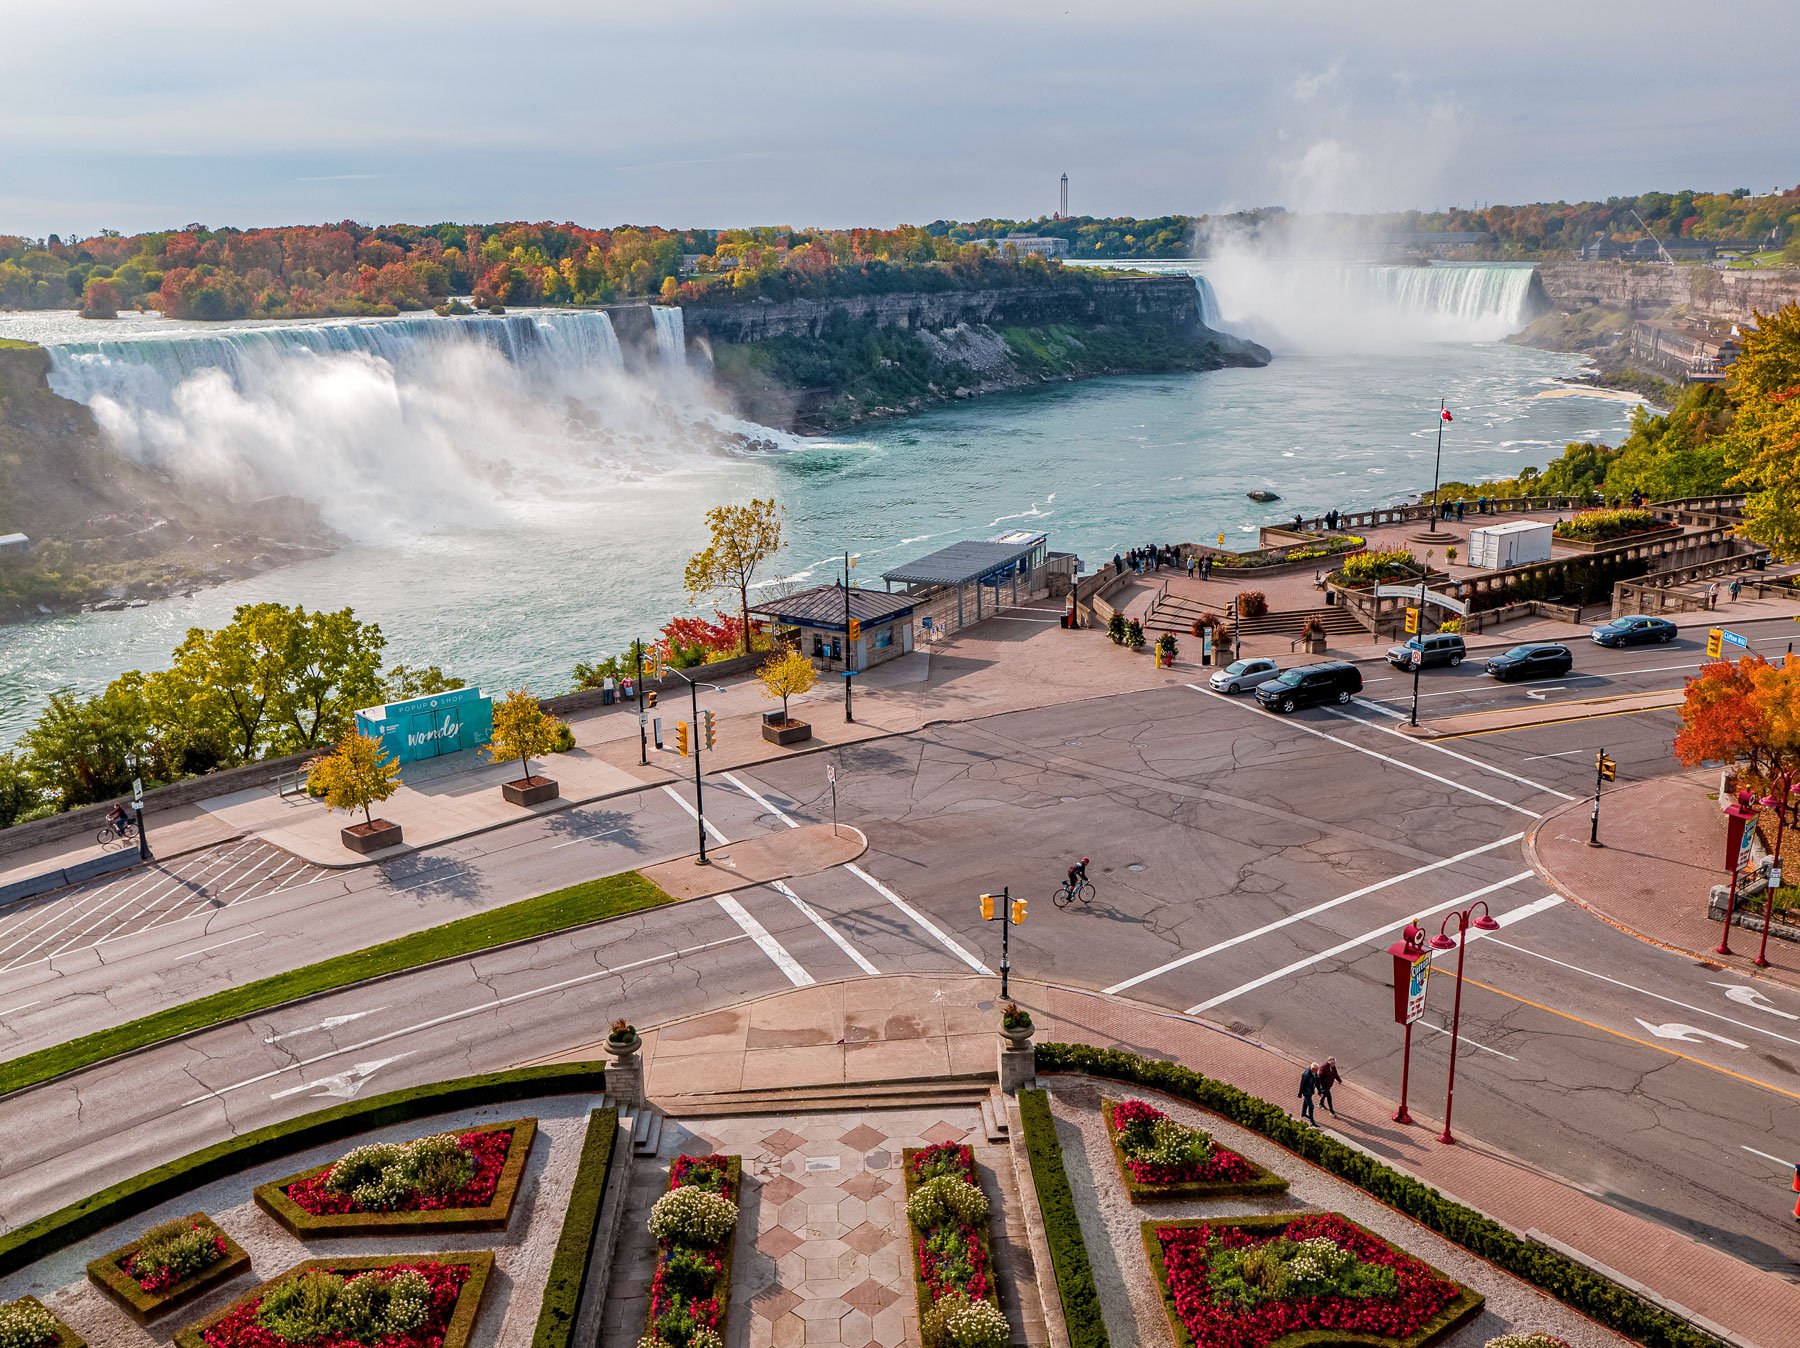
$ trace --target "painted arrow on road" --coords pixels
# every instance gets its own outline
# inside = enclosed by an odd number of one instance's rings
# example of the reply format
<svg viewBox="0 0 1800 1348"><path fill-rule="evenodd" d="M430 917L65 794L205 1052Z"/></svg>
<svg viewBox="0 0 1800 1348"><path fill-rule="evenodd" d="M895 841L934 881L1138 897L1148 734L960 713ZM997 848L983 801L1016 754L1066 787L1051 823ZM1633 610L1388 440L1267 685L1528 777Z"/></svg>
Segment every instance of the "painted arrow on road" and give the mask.
<svg viewBox="0 0 1800 1348"><path fill-rule="evenodd" d="M264 1039L265 1044L274 1044L284 1040L319 1031L334 1029L386 1008L379 1007L359 1012L330 1017L316 1024L275 1035Z"/></svg>
<svg viewBox="0 0 1800 1348"><path fill-rule="evenodd" d="M1674 1022L1658 1025L1636 1017L1641 1027L1658 1038L1696 1043L1709 1040L1738 1049L1747 1048L1746 1044L1685 1024Z"/></svg>
<svg viewBox="0 0 1800 1348"><path fill-rule="evenodd" d="M1554 686L1541 690L1526 690L1527 697L1534 700L1547 700L1547 693L1551 691L1565 691L1567 686Z"/></svg>
<svg viewBox="0 0 1800 1348"><path fill-rule="evenodd" d="M1722 983L1715 983L1711 985L1724 989L1727 998L1741 1005L1772 1014L1791 1020L1800 1020L1800 1016L1781 1010L1770 1003L1765 994L1758 989L1750 986Z"/></svg>
<svg viewBox="0 0 1800 1348"><path fill-rule="evenodd" d="M396 1056L358 1063L344 1072L271 1094L271 1100L278 1100L293 1095L310 1092L317 1097L334 1097L347 1100L355 1097L373 1074L381 1068L410 1054L401 1054Z"/></svg>

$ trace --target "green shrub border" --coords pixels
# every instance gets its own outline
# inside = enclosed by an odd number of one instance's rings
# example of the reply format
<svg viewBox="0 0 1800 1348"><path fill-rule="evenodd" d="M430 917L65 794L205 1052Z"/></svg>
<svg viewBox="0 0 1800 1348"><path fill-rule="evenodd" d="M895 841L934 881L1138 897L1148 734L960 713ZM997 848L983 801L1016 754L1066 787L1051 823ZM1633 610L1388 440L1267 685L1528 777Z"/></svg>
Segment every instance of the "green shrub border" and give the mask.
<svg viewBox="0 0 1800 1348"><path fill-rule="evenodd" d="M1192 1102L1268 1139L1356 1187L1449 1240L1647 1348L1723 1348L1718 1340L1573 1259L1520 1237L1493 1220L1436 1192L1424 1183L1297 1120L1279 1106L1175 1064L1082 1044L1038 1043L1034 1065L1038 1072L1079 1072L1156 1090Z"/></svg>
<svg viewBox="0 0 1800 1348"><path fill-rule="evenodd" d="M503 1231L509 1223L511 1212L537 1130L537 1119L527 1118L484 1125L463 1131L512 1132L509 1148L491 1201L482 1205L414 1211L387 1211L313 1214L288 1197L287 1188L333 1167L335 1160L254 1188L254 1202L297 1238L402 1235L456 1231Z"/></svg>
<svg viewBox="0 0 1800 1348"><path fill-rule="evenodd" d="M9 1307L29 1303L36 1305L53 1319L57 1326L57 1337L43 1348L88 1348L87 1343L53 1312L34 1296L26 1295L9 1302L0 1304Z"/></svg>
<svg viewBox="0 0 1800 1348"><path fill-rule="evenodd" d="M178 1219L185 1224L203 1224L224 1240L224 1255L194 1273L161 1291L147 1291L121 1267L122 1261L135 1252L142 1243L142 1236L87 1263L86 1272L90 1281L113 1298L140 1324L146 1324L202 1294L218 1283L226 1281L251 1268L250 1256L204 1212L197 1212Z"/></svg>
<svg viewBox="0 0 1800 1348"><path fill-rule="evenodd" d="M1215 1146L1237 1156L1256 1173L1251 1180L1239 1182L1184 1182L1172 1184L1157 1184L1138 1181L1129 1169L1114 1117L1115 1101L1103 1097L1102 1108L1107 1134L1120 1177L1130 1199L1133 1203L1183 1199L1220 1199L1230 1197L1270 1197L1287 1193L1289 1182L1213 1139Z"/></svg>
<svg viewBox="0 0 1800 1348"><path fill-rule="evenodd" d="M903 1212L913 1270L917 1310L921 1323L933 1304L928 1286L923 1276L920 1254L921 1233L912 1224L909 1212ZM990 1272L990 1287L987 1299L1004 1318L1004 1310L999 1301L999 1272L994 1260L989 1227L990 1223L984 1224L977 1230ZM906 1204L908 1208L916 1187L912 1171L913 1158L928 1148L903 1148L903 1176ZM969 1151L972 1170L974 1165L973 1148L964 1143L959 1145Z"/></svg>
<svg viewBox="0 0 1800 1348"><path fill-rule="evenodd" d="M574 1336L619 1129L619 1112L615 1107L591 1112L580 1159L568 1201L565 1218L551 1264L531 1348L569 1348Z"/></svg>
<svg viewBox="0 0 1800 1348"><path fill-rule="evenodd" d="M1459 1296L1411 1335L1399 1337L1333 1329L1299 1330L1274 1339L1267 1348L1347 1348L1351 1345L1370 1345L1374 1348L1424 1348L1479 1314L1486 1299L1421 1259L1436 1275L1456 1288ZM1156 1234L1158 1230L1228 1227L1260 1234L1280 1235L1297 1218L1313 1214L1286 1213L1273 1215L1251 1215L1204 1219L1184 1219L1144 1222L1139 1228L1177 1348L1196 1348L1179 1316L1169 1286L1162 1246ZM1339 1213L1341 1218L1394 1251L1405 1253L1375 1233Z"/></svg>
<svg viewBox="0 0 1800 1348"><path fill-rule="evenodd" d="M441 1348L467 1348L496 1258L491 1251L405 1254L388 1256L353 1256L305 1260L253 1288L220 1309L177 1331L173 1338L174 1348L208 1348L203 1334L251 1300L264 1295L278 1284L308 1271L319 1269L340 1273L431 1263L466 1266L470 1269L441 1341Z"/></svg>
<svg viewBox="0 0 1800 1348"><path fill-rule="evenodd" d="M720 1307L720 1314L717 1330L720 1340L730 1342L727 1338L730 1297L737 1229L736 1225L724 1248L720 1276L714 1292ZM736 1155L726 1155L727 1171L737 1206L740 1223L743 1213L742 1158ZM646 1305L645 1337L654 1337L655 1327L651 1317L652 1304L647 1286L645 1295ZM662 1257L662 1248L654 1243L655 1257L652 1266L652 1276ZM670 1186L665 1188L665 1194L672 1191L673 1172L671 1167Z"/></svg>
<svg viewBox="0 0 1800 1348"><path fill-rule="evenodd" d="M1040 1089L1024 1089L1017 1096L1025 1144L1071 1348L1110 1348L1093 1274L1046 1092Z"/></svg>
<svg viewBox="0 0 1800 1348"><path fill-rule="evenodd" d="M0 1275L8 1274L171 1198L278 1157L417 1118L508 1101L564 1094L600 1094L604 1087L603 1065L595 1062L559 1063L460 1078L373 1096L270 1125L166 1163L94 1193L0 1237Z"/></svg>

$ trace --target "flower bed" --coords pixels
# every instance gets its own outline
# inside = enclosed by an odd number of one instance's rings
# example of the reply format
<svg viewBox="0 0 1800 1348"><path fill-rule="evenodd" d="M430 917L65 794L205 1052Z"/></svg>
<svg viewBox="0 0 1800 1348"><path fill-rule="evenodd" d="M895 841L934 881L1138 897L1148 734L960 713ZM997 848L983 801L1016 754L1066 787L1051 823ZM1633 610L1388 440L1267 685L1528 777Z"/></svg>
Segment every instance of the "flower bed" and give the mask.
<svg viewBox="0 0 1800 1348"><path fill-rule="evenodd" d="M1423 1348L1479 1313L1485 1299L1340 1214L1330 1212L1142 1224L1143 1238L1178 1348L1278 1348L1286 1344L1354 1342Z"/></svg>
<svg viewBox="0 0 1800 1348"><path fill-rule="evenodd" d="M358 1147L338 1160L255 1188L255 1202L291 1232L300 1238L467 1230L500 1230L506 1227L536 1132L535 1118L479 1126L459 1133L434 1134L404 1143Z"/></svg>
<svg viewBox="0 0 1800 1348"><path fill-rule="evenodd" d="M250 1267L250 1257L202 1212L151 1227L137 1240L88 1263L88 1278L115 1299L140 1323L147 1323Z"/></svg>
<svg viewBox="0 0 1800 1348"><path fill-rule="evenodd" d="M494 1260L492 1252L476 1252L307 1260L255 1288L223 1308L175 1333L175 1348L367 1348L467 1348Z"/></svg>
<svg viewBox="0 0 1800 1348"><path fill-rule="evenodd" d="M1108 1133L1127 1193L1133 1201L1275 1195L1286 1191L1289 1182L1215 1142L1207 1132L1181 1124L1142 1100L1102 1100L1102 1109Z"/></svg>
<svg viewBox="0 0 1800 1348"><path fill-rule="evenodd" d="M9 1303L0 1303L0 1348L86 1348L86 1343L53 1313L34 1297L27 1296Z"/></svg>
<svg viewBox="0 0 1800 1348"><path fill-rule="evenodd" d="M1360 551L1347 556L1342 567L1329 578L1345 588L1358 588L1396 580L1417 580L1421 568L1413 555L1408 549Z"/></svg>
<svg viewBox="0 0 1800 1348"><path fill-rule="evenodd" d="M657 1266L651 1284L645 1334L638 1348L723 1348L733 1263L733 1243L741 1192L741 1158L714 1154L700 1157L679 1156L671 1167L668 1191L653 1206L647 1228L658 1244Z"/></svg>
<svg viewBox="0 0 1800 1348"><path fill-rule="evenodd" d="M999 1305L988 1226L988 1203L977 1182L972 1150L965 1144L947 1143L925 1148L905 1148L903 1155L908 1220L913 1236L912 1245L921 1341L925 1348L1006 1348L1012 1333Z"/></svg>
<svg viewBox="0 0 1800 1348"><path fill-rule="evenodd" d="M1569 520L1558 522L1552 532L1560 539L1594 542L1604 542L1667 528L1648 509L1627 508L1623 509L1594 509L1578 511Z"/></svg>

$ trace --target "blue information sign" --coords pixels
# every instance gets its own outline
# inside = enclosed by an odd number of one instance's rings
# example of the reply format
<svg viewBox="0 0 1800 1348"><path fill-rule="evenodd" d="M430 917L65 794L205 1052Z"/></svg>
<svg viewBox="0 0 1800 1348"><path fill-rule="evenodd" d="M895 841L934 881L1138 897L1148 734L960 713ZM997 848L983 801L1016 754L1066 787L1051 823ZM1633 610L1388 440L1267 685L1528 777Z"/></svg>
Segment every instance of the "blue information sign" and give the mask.
<svg viewBox="0 0 1800 1348"><path fill-rule="evenodd" d="M478 688L469 687L358 711L356 717L359 732L382 739L385 750L401 764L486 745L492 735L492 703Z"/></svg>
<svg viewBox="0 0 1800 1348"><path fill-rule="evenodd" d="M1747 638L1728 629L1722 629L1720 634L1724 643L1747 649L1749 643Z"/></svg>

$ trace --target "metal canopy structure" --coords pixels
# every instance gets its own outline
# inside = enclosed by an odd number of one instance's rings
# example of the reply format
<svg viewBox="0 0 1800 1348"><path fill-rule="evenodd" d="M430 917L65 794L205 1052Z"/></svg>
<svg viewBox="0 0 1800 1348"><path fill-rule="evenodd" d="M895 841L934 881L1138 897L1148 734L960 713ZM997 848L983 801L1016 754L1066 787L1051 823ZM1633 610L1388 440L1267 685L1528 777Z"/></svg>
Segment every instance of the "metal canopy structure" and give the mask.
<svg viewBox="0 0 1800 1348"><path fill-rule="evenodd" d="M911 613L915 605L912 597L859 588L850 589L847 614L845 591L840 584L813 587L784 597L753 605L751 613L772 618L786 625L844 632L847 616L865 624L873 624L903 617Z"/></svg>
<svg viewBox="0 0 1800 1348"><path fill-rule="evenodd" d="M959 586L970 583L995 584L1021 570L1028 571L1042 564L1047 556L1047 537L1042 534L1027 534L989 541L962 541L941 549L917 560L883 573L882 578L891 585Z"/></svg>

